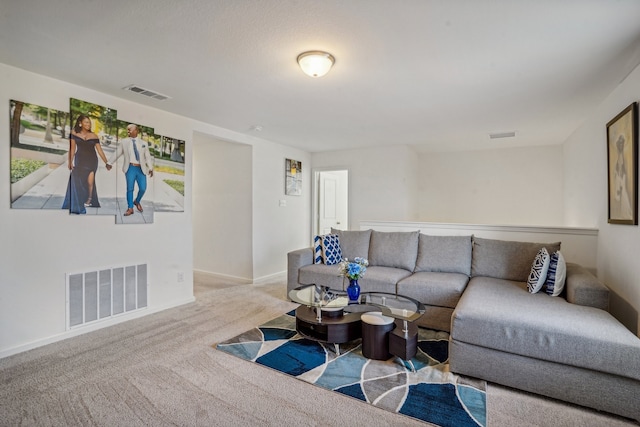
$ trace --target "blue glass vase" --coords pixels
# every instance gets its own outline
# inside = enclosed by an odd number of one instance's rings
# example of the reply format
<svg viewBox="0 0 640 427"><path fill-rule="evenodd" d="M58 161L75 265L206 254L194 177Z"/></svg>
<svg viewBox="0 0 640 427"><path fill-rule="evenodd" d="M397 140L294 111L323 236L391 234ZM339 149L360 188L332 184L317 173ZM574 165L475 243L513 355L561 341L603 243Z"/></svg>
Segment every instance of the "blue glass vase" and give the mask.
<svg viewBox="0 0 640 427"><path fill-rule="evenodd" d="M358 302L358 301L360 294L360 287L357 279L350 279L349 286L348 284L347 291L350 303L351 302Z"/></svg>

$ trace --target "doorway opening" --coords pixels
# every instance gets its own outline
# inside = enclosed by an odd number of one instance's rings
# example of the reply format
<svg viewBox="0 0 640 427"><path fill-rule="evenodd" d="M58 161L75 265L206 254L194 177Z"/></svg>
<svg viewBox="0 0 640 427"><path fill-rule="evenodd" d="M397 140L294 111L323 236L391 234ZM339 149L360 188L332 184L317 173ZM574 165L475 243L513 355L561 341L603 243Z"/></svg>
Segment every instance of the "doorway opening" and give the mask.
<svg viewBox="0 0 640 427"><path fill-rule="evenodd" d="M313 209L312 236L319 235L329 234L332 228L344 230L349 230L348 209L348 203L349 197L348 186L348 170L344 169L337 169L333 170L315 170L313 184Z"/></svg>

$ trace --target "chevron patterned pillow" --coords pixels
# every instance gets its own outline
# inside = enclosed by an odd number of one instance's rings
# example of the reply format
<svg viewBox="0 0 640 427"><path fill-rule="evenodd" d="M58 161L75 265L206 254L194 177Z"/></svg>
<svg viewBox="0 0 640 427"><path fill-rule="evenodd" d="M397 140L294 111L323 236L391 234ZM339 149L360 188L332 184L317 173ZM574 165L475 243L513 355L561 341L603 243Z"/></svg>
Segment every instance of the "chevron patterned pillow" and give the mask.
<svg viewBox="0 0 640 427"><path fill-rule="evenodd" d="M550 256L546 248L542 247L538 252L534 260L527 282L528 289L530 293L536 293L541 290L546 280L550 262Z"/></svg>
<svg viewBox="0 0 640 427"><path fill-rule="evenodd" d="M322 264L323 262L322 249L322 238L325 236L316 235L315 237L314 235L314 240L313 244L314 254L313 258L314 264Z"/></svg>

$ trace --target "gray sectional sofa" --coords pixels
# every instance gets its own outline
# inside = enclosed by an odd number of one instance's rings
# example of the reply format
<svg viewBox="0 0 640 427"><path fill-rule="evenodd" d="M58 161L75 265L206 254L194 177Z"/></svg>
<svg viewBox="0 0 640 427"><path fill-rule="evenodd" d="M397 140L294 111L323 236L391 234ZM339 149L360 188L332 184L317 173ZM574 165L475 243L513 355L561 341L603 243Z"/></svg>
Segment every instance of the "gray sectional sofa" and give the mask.
<svg viewBox="0 0 640 427"><path fill-rule="evenodd" d="M417 321L420 326L450 332L449 359L451 371L627 417L640 421L640 340L608 313L609 291L594 275L579 265L567 263L565 292L557 298L543 293L528 293L526 283L533 260L542 246L551 253L560 249L560 241L546 244L485 239L469 236L431 236L415 232L331 231L339 237L344 258L367 257L370 265L364 277L358 280L363 292L374 291L397 293L417 299L425 305L426 313ZM313 283L343 290L348 283L340 276L336 265L314 264L314 248L305 248L288 253L288 289Z"/></svg>

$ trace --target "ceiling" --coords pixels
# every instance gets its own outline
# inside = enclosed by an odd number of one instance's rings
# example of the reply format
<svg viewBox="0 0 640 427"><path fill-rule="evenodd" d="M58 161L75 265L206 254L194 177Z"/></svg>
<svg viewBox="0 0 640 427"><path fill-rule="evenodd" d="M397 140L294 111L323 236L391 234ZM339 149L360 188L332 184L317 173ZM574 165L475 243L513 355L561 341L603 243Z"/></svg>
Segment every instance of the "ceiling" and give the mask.
<svg viewBox="0 0 640 427"><path fill-rule="evenodd" d="M419 151L441 151L556 144L562 143L594 109L640 62L640 1L634 0L321 0L109 0L0 0L0 62L256 137L313 152L401 144L416 146ZM324 78L314 79L303 74L295 62L298 54L307 50L327 50L337 59L334 67ZM173 97L163 102L121 90L132 83ZM516 131L516 137L490 140L488 133Z"/></svg>

